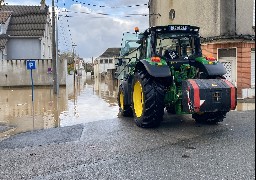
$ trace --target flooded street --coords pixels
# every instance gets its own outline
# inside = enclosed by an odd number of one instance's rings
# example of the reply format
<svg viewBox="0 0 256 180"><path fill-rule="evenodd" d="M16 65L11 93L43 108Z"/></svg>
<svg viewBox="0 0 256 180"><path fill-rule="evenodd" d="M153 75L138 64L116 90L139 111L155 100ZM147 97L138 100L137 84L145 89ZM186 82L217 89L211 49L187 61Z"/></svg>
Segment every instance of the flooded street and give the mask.
<svg viewBox="0 0 256 180"><path fill-rule="evenodd" d="M118 111L118 107L116 101L116 96L117 92L113 82L107 84L103 81L97 79L93 81L90 76L77 77L75 87L73 81L73 76L68 77L69 86L59 88L59 97L54 96L52 87L34 87L34 103L32 103L32 88L28 87L24 88L4 88L0 89L1 96L0 99L0 124L3 124L14 127L12 134L41 129L46 129L50 128L67 126L101 120L105 120L117 117Z"/></svg>
<svg viewBox="0 0 256 180"><path fill-rule="evenodd" d="M106 81L102 79L92 79L89 75L85 76L77 77L75 87L73 81L73 76L67 76L69 84L65 87L60 87L59 92L59 97L54 97L52 87L36 87L34 90L34 103L32 103L32 90L30 87L22 88L4 88L0 89L1 96L0 97L0 124L3 124L14 127L12 135L23 132L58 127L71 126L71 125L87 123L95 121L112 119L117 117L118 113L118 107L116 99L117 95L117 82L110 81ZM237 111L254 110L255 108L255 103L238 103L237 107Z"/></svg>
<svg viewBox="0 0 256 180"><path fill-rule="evenodd" d="M111 119L117 117L118 111L118 106L116 101L117 89L113 84L105 84L105 82L101 82L93 80L89 78L83 82L85 83L77 86L79 90L74 98L74 96L67 101L67 110L60 113L60 126L68 126L82 123L86 123L95 121ZM81 84L83 81L81 79Z"/></svg>

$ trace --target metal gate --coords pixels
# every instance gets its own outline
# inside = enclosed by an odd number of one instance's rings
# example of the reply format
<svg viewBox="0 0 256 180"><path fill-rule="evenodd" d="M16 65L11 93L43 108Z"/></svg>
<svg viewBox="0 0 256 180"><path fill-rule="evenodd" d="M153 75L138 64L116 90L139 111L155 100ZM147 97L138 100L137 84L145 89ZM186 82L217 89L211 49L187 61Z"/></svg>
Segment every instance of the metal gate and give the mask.
<svg viewBox="0 0 256 180"><path fill-rule="evenodd" d="M225 78L231 82L236 86L237 86L237 73L236 56L236 48L231 48L233 49L218 49L218 60L223 64L226 69L227 73L224 76Z"/></svg>

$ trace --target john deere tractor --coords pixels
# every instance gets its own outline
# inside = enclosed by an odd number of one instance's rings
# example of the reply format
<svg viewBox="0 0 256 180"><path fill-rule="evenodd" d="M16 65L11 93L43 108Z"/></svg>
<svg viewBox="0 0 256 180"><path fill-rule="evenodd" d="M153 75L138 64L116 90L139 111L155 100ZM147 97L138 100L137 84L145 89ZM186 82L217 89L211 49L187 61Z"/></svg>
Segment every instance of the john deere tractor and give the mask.
<svg viewBox="0 0 256 180"><path fill-rule="evenodd" d="M192 118L197 122L204 123L217 123L223 121L228 111L236 109L237 101L237 89L233 84L224 78L226 70L222 64L213 57L203 57L201 49L199 27L187 25L170 25L162 26L152 27L137 35L139 44L135 60L128 62L123 68L128 68L129 72L124 75L119 87L118 102L120 109L120 113L124 116L133 116L136 124L140 127L154 127L159 125L162 121L165 109L168 113L177 114L192 114Z"/></svg>

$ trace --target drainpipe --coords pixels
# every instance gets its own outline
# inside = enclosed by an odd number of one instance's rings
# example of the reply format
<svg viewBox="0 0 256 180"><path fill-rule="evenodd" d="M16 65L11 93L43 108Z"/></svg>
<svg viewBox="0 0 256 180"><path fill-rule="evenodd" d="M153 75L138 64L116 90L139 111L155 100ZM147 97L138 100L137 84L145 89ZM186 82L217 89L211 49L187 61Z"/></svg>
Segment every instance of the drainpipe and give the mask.
<svg viewBox="0 0 256 180"><path fill-rule="evenodd" d="M238 1L234 0L235 8L235 15L234 13L235 23L234 21L235 25L235 35L237 35L237 28L236 30L237 26L236 28L237 24L237 2Z"/></svg>

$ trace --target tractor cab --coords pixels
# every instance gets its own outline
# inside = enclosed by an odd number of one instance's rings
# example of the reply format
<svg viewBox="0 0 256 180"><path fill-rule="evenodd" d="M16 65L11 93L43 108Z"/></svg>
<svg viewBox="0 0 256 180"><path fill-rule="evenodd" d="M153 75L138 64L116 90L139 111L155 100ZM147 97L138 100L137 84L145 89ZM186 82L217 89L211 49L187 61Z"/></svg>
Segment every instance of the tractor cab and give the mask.
<svg viewBox="0 0 256 180"><path fill-rule="evenodd" d="M188 63L198 57L202 56L200 45L199 27L186 25L171 25L167 26L162 26L152 27L145 31L144 33L140 34L140 39L139 43L141 44L140 53L140 59L145 59L153 57L158 57L164 60L169 64L174 64L174 66L178 68L181 64Z"/></svg>

